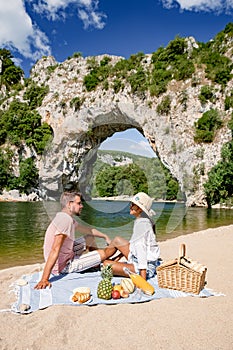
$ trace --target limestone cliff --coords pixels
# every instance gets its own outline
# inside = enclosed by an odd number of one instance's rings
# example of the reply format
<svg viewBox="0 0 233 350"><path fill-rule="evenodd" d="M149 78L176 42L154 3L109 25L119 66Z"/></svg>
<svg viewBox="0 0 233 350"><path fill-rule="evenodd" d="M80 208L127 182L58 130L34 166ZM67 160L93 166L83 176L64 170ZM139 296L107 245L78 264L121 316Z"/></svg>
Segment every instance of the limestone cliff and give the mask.
<svg viewBox="0 0 233 350"><path fill-rule="evenodd" d="M44 197L50 198L57 196L68 182L77 183L80 190L88 196L89 191L88 186L92 171L92 165L96 158L96 152L101 143L116 132L125 130L129 128L135 128L146 137L155 153L178 181L182 190L185 194L188 206L199 205L206 205L203 189L203 184L206 180L208 171L219 161L221 156L220 152L223 144L231 140L231 133L227 125L232 110L225 111L224 105L225 97L232 91L233 80L229 81L224 90L219 84L214 84L215 96L213 103L208 100L203 104L198 97L202 86L212 84L205 76L204 67L196 67L195 76L199 83L194 85L192 79L180 80L172 80L169 84L166 92L158 96L153 96L146 90L143 94L133 93L130 84L126 82L122 88L117 91L112 87L113 77L108 78L108 87L104 88L101 84L91 91L87 91L84 85L84 80L90 71L90 59L79 56L68 59L61 63L57 63L53 57L43 57L32 69L30 78L39 85L44 84L49 87L49 91L38 110L43 119L52 127L54 134L52 141L39 163L40 177L40 184ZM194 138L194 126L203 113L212 108L219 110L223 124L222 128L216 132L213 142L209 143L195 143ZM169 96L171 103L169 113L158 112L158 107L163 100L164 96ZM98 65L108 56L110 65L115 65L122 57L104 55L95 57L95 61ZM151 55L145 55L142 64L147 69L151 66ZM198 44L193 40L189 39L189 49ZM232 59L231 53L229 49L226 54ZM186 95L185 102L182 96Z"/></svg>

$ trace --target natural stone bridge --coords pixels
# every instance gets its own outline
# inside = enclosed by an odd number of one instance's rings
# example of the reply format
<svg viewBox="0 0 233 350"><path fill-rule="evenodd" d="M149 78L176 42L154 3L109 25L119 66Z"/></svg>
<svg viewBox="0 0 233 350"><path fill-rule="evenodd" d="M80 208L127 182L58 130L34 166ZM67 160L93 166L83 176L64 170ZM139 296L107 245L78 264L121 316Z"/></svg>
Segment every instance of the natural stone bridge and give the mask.
<svg viewBox="0 0 233 350"><path fill-rule="evenodd" d="M46 75L47 67L56 65L54 58L50 57L39 61L32 71L31 78L37 82L49 85L50 92L45 98L39 112L44 120L50 124L54 132L53 140L40 162L40 185L45 197L50 198L59 196L65 185L70 182L76 183L79 189L87 196L90 192L89 185L92 174L92 165L96 159L96 152L101 143L116 132L131 128L135 128L145 136L155 153L178 181L181 189L185 194L188 206L206 204L203 191L203 184L207 178L207 173L219 160L222 145L231 139L230 130L225 126L219 131L211 144L195 144L194 139L194 123L201 117L203 112L211 107L208 103L204 108L198 99L198 94L201 87L192 87L190 82L171 82L167 94L171 99L171 109L167 115L158 114L156 108L162 100L162 96L158 98L147 96L143 99L131 93L129 85L117 94L111 89L104 91L98 88L93 92L85 92L83 86L83 78L88 72L85 58L67 60L50 75ZM69 103L76 96L80 96L84 101L81 107L77 110ZM186 91L188 97L185 110L180 100L181 91ZM224 102L219 98L219 109L223 109ZM77 71L79 71L78 80L74 78ZM119 60L119 57L112 57L113 61Z"/></svg>

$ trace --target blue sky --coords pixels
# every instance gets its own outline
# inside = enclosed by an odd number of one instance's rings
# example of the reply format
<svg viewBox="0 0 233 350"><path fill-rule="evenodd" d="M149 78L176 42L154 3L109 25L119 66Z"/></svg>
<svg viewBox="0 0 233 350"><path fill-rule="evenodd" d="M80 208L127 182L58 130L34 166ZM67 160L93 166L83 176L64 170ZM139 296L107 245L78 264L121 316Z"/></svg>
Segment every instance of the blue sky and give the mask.
<svg viewBox="0 0 233 350"><path fill-rule="evenodd" d="M198 41L207 42L225 28L226 24L233 21L233 0L111 0L0 0L0 47L10 49L17 64L25 71L25 76L29 76L31 66L44 55L53 55L58 62L63 62L67 57L72 56L74 52L81 52L84 57L105 54L121 56L127 58L131 55L139 52L150 53L155 51L161 46L165 46L178 35L182 37L192 36ZM130 130L123 133L120 137L137 142L146 141L137 133ZM113 139L119 137L119 135L114 135Z"/></svg>

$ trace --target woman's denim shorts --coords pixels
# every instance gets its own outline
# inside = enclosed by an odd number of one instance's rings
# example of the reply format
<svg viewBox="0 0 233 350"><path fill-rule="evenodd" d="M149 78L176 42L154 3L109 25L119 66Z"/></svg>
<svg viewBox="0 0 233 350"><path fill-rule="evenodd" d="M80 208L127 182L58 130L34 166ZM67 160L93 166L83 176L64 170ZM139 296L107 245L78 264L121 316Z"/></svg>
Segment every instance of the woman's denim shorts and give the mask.
<svg viewBox="0 0 233 350"><path fill-rule="evenodd" d="M161 260L160 258L155 261L148 261L147 264L147 273L146 278L148 279L154 277L156 274L156 268L161 265ZM136 273L139 273L138 265L138 261L136 257L134 256L132 256L132 262L134 265Z"/></svg>

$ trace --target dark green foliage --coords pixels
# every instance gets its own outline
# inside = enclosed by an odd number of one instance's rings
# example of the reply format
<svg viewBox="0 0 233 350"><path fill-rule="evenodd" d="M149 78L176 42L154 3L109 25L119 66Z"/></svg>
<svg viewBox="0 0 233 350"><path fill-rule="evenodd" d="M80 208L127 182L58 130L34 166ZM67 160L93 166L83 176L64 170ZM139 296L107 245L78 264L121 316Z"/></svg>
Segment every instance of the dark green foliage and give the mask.
<svg viewBox="0 0 233 350"><path fill-rule="evenodd" d="M4 113L2 113L0 120L0 144L3 144L7 141L15 145L20 146L24 140L28 146L34 146L38 154L42 154L43 150L46 145L46 141L51 137L52 133L51 128L46 124L41 125L41 118L39 114L34 110L30 110L29 106L25 103L14 100L10 105L9 109Z"/></svg>
<svg viewBox="0 0 233 350"><path fill-rule="evenodd" d="M207 102L208 100L211 101L212 101L214 96L213 92L213 88L209 86L205 85L201 87L201 91L198 98L199 98L200 102L203 104Z"/></svg>
<svg viewBox="0 0 233 350"><path fill-rule="evenodd" d="M57 65L49 66L47 68L48 73L50 74L54 72L58 66L58 63Z"/></svg>
<svg viewBox="0 0 233 350"><path fill-rule="evenodd" d="M98 151L99 154L108 154L112 156L116 162L121 161L127 157L132 159L133 163L129 168L121 166L113 167L98 160L95 164L93 170L93 181L95 184L92 190L92 197L101 196L110 196L123 194L126 195L132 195L136 188L140 188L138 181L142 183L143 187L141 187L141 191L149 192L151 196L157 199L163 199L172 200L176 199L179 187L178 182L174 179L172 177L170 173L161 163L158 158L148 158L125 152L113 151ZM98 179L98 186L97 183L97 177Z"/></svg>
<svg viewBox="0 0 233 350"><path fill-rule="evenodd" d="M150 91L151 95L159 96L161 93L165 92L167 88L167 84L173 79L180 80L184 80L192 77L192 74L196 71L192 60L188 59L187 48L187 44L184 38L177 37L168 44L167 48L159 48L152 56L153 69L151 75L150 87Z"/></svg>
<svg viewBox="0 0 233 350"><path fill-rule="evenodd" d="M84 77L84 84L88 92L93 90L98 86L99 82L98 76L96 70L92 70L92 72Z"/></svg>
<svg viewBox="0 0 233 350"><path fill-rule="evenodd" d="M111 57L107 56L105 56L100 62L100 66L103 66L101 67L106 66L107 66L110 61L111 63Z"/></svg>
<svg viewBox="0 0 233 350"><path fill-rule="evenodd" d="M179 185L176 179L172 177L172 176L168 169L162 164L161 165L165 177L166 185L166 192L164 193L164 197L161 197L161 198L169 200L176 200L179 190Z"/></svg>
<svg viewBox="0 0 233 350"><path fill-rule="evenodd" d="M70 105L70 107L74 107L74 110L77 111L79 110L82 105L84 101L84 98L76 97L75 97L71 100Z"/></svg>
<svg viewBox="0 0 233 350"><path fill-rule="evenodd" d="M219 116L219 115L218 111L214 109L210 109L210 110L204 113L203 114L201 118L195 123L195 129L196 127L194 139L197 143L204 142L208 143L212 142L214 138L215 132L217 130L222 126L222 122Z"/></svg>
<svg viewBox="0 0 233 350"><path fill-rule="evenodd" d="M206 44L202 43L198 43L199 47L189 50L187 40L178 36L174 40L170 41L166 48L160 47L157 51L152 54L151 63L147 68L143 67L145 59L145 54L141 52L131 55L129 59L122 59L114 65L109 64L111 60L107 56L98 64L94 58L89 60L88 66L91 72L84 78L84 84L88 92L93 90L109 78L118 79L124 82L124 80L130 83L132 93L139 93L140 96L144 97L144 91L149 90L151 96L158 96L167 91L168 83L173 79L178 81L190 79L193 79L193 84L200 84L194 79L195 71L195 66L198 67L204 66L206 75L212 82L217 83L224 87L231 78L231 73L233 65L230 59L224 55L227 44L232 38L232 25L228 24L224 31L218 34L214 40ZM119 82L114 88L117 93L120 89ZM206 98L205 93L199 98Z"/></svg>
<svg viewBox="0 0 233 350"><path fill-rule="evenodd" d="M0 86L5 85L8 90L12 88L14 88L14 86L18 84L23 76L23 70L20 68L15 66L12 60L13 57L10 51L5 49L0 49L0 56L2 67L0 83Z"/></svg>
<svg viewBox="0 0 233 350"><path fill-rule="evenodd" d="M122 80L118 79L115 79L113 82L113 89L115 93L117 93L122 89L124 88L124 84L123 84Z"/></svg>
<svg viewBox="0 0 233 350"><path fill-rule="evenodd" d="M37 152L37 154L42 155L49 143L52 139L53 132L51 127L46 123L42 123L42 124L35 128L31 139L29 143L29 140L25 140L28 145L33 145L35 148Z"/></svg>
<svg viewBox="0 0 233 350"><path fill-rule="evenodd" d="M232 187L233 179L233 140L224 145L222 149L221 156L222 154L222 160L218 162L218 164L212 168L208 175L208 181L204 185L205 192L208 205L210 206L217 203L226 202L229 198L233 196L233 185Z"/></svg>
<svg viewBox="0 0 233 350"><path fill-rule="evenodd" d="M210 42L204 45L204 43L199 50L199 54L198 59L200 63L205 64L206 67L205 71L208 79L223 86L225 86L227 83L232 77L231 70L232 72L233 65L230 59L225 56L224 56L217 50L215 50L214 43L215 42Z"/></svg>
<svg viewBox="0 0 233 350"><path fill-rule="evenodd" d="M134 194L140 191L148 192L147 180L145 175L143 171L135 164L131 164L126 166L111 167L110 165L106 166L103 170L100 170L96 177L96 186L99 196L114 196L126 193L122 191L124 187L122 189L121 184L122 181L127 180L130 184L132 188L132 192L127 194Z"/></svg>
<svg viewBox="0 0 233 350"><path fill-rule="evenodd" d="M209 206L219 203L227 203L228 201L232 202L233 192L233 185L232 187L233 179L233 141L230 141L223 146L221 152L221 160L211 170L208 174L208 181L204 184L204 188L207 202ZM233 138L233 114L228 124L228 126L232 133Z"/></svg>
<svg viewBox="0 0 233 350"><path fill-rule="evenodd" d="M156 110L158 114L163 115L168 115L170 111L171 107L171 100L170 96L166 95L168 96L163 97L163 98L160 104L157 106Z"/></svg>
<svg viewBox="0 0 233 350"><path fill-rule="evenodd" d="M32 158L28 158L26 159L21 161L20 164L20 175L15 184L14 183L14 188L16 188L20 190L20 192L26 193L31 191L33 188L37 188L38 186L39 178L38 171L36 167Z"/></svg>
<svg viewBox="0 0 233 350"><path fill-rule="evenodd" d="M232 135L233 138L233 112L231 115L231 118L229 122L228 121L228 126L231 131Z"/></svg>
<svg viewBox="0 0 233 350"><path fill-rule="evenodd" d="M14 156L13 151L7 150L8 149L2 150L0 148L0 161L1 165L0 170L0 190L5 188L9 190L18 188L22 193L29 193L33 188L37 188L39 179L38 172L35 166L34 161L32 158L25 159L20 161L19 168L20 175L17 177L13 174L12 163L12 157Z"/></svg>
<svg viewBox="0 0 233 350"><path fill-rule="evenodd" d="M174 79L179 81L184 80L191 78L193 73L195 72L195 68L193 62L182 57L179 60L177 63L176 69L174 69Z"/></svg>
<svg viewBox="0 0 233 350"><path fill-rule="evenodd" d="M48 93L49 91L49 87L47 86L38 86L34 83L31 83L27 88L27 89L23 96L25 100L28 100L29 107L33 109L38 107L41 106L43 99Z"/></svg>
<svg viewBox="0 0 233 350"><path fill-rule="evenodd" d="M91 91L95 89L98 85L106 80L110 74L111 68L112 67L108 64L111 60L112 59L106 56L103 60L100 61L99 65L95 60L91 60L91 58L88 62L90 71L90 73L84 77L84 84L87 90L87 91Z"/></svg>
<svg viewBox="0 0 233 350"><path fill-rule="evenodd" d="M136 71L136 72L131 74L128 79L129 82L131 86L131 89L132 93L136 93L145 91L147 88L147 80L145 72L143 68L141 67L139 67Z"/></svg>
<svg viewBox="0 0 233 350"><path fill-rule="evenodd" d="M2 151L4 150L0 149L0 165L1 163L0 170L0 190L6 188L8 183L11 182L13 177L12 170L11 160L13 156L13 152L11 152L8 150Z"/></svg>
<svg viewBox="0 0 233 350"><path fill-rule="evenodd" d="M216 35L212 44L214 46L215 50L223 54L226 52L227 43L230 42L230 43L232 42L233 32L233 23L228 23L223 31L222 31Z"/></svg>
<svg viewBox="0 0 233 350"><path fill-rule="evenodd" d="M112 75L115 76L120 79L124 79L127 78L128 74L128 72L132 69L128 60L122 59L119 61L118 61L112 69Z"/></svg>
<svg viewBox="0 0 233 350"><path fill-rule="evenodd" d="M78 58L83 56L81 52L77 52L73 53L73 57L72 55L73 58Z"/></svg>
<svg viewBox="0 0 233 350"><path fill-rule="evenodd" d="M230 110L228 109L233 108L233 91L231 91L230 95L227 95L225 99L225 110Z"/></svg>

